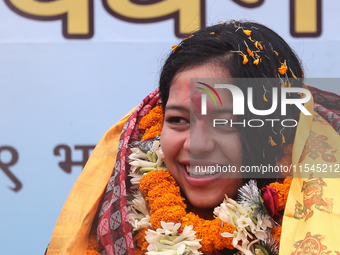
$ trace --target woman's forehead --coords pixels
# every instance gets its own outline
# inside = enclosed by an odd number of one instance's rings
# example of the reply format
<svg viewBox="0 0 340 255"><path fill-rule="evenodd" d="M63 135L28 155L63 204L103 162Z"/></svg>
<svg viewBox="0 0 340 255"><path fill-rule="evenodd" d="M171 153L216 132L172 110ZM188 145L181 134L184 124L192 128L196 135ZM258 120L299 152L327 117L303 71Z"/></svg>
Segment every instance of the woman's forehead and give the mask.
<svg viewBox="0 0 340 255"><path fill-rule="evenodd" d="M232 97L230 91L226 89L214 89L215 84L231 83L231 76L229 72L225 69L215 64L211 63L206 64L184 70L180 72L175 76L170 88L169 98L167 104L189 104L190 102L196 106L200 105L202 96L202 94L209 94L213 93L214 96L217 95L217 100L221 101L223 100L225 104L229 105L230 100L232 104ZM208 107L213 101L209 96L208 103Z"/></svg>

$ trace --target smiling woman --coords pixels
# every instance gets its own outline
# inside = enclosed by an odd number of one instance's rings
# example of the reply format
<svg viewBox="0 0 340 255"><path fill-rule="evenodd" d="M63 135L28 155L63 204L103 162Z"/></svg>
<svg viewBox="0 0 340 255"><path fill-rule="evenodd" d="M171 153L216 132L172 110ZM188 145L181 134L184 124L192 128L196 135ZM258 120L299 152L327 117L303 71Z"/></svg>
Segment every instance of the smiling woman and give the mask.
<svg viewBox="0 0 340 255"><path fill-rule="evenodd" d="M315 108L320 114L313 110L313 98L303 105L312 115L305 115L294 105L287 105L286 115L282 117L280 107L266 116L256 115L246 107L243 115L234 114L233 92L225 89L216 89L220 105L213 97L205 97L205 93L216 84L233 84L245 94L249 87L253 89L253 106L258 110L270 109L273 102L273 91L283 88L307 88L303 83L303 73L299 60L283 39L270 29L257 23L233 21L209 27L198 31L174 47L162 69L159 88L146 97L135 110L107 132L97 146L67 200L55 228L47 254L146 254L151 255L216 253L229 254L298 254L302 251L316 250L320 254L327 249L340 251L339 244L333 241L331 230L340 222L339 216L331 213L340 210L340 200L336 191L338 179L322 179L335 176L318 170L339 167L340 149L340 138L335 129L340 122L340 118L318 103ZM327 93L328 102L336 111L339 107L336 103L338 95ZM287 99L304 100L304 94L293 92L286 94ZM241 124L254 119L266 123L259 127ZM298 126L279 125L285 118L298 122ZM217 126L213 125L215 119L227 119L232 121ZM320 98L326 93L310 88ZM331 126L322 118L331 116ZM67 220L69 214L78 215L71 221ZM324 221L330 215L337 221ZM206 103L206 114L201 110ZM324 224L314 224L322 219Z"/></svg>

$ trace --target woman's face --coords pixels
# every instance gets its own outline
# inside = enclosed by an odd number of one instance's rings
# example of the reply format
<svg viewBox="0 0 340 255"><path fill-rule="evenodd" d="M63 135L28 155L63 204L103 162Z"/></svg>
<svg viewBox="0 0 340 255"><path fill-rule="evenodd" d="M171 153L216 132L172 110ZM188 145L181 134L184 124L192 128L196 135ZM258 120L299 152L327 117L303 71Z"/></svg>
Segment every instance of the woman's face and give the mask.
<svg viewBox="0 0 340 255"><path fill-rule="evenodd" d="M165 118L161 138L161 144L165 157L165 161L168 169L179 185L182 191L193 206L200 208L213 208L222 202L226 194L230 197L236 196L238 188L242 185L243 181L241 177L241 173L236 172L234 173L223 172L215 174L203 175L197 176L198 167L201 173L210 166L233 166L239 171L242 161L242 147L238 133L235 128L228 125L213 127L213 119L232 119L232 97L228 89L216 89L222 101L222 107L219 102L216 106L208 94L207 97L207 115L201 115L201 100L202 94L206 94L199 87L206 89L208 87L195 83L190 84L190 78L212 78L205 83L213 87L217 83L221 83L221 78L231 78L231 74L212 63L208 63L197 67L193 67L178 73L174 78L170 88L169 98L165 108Z"/></svg>

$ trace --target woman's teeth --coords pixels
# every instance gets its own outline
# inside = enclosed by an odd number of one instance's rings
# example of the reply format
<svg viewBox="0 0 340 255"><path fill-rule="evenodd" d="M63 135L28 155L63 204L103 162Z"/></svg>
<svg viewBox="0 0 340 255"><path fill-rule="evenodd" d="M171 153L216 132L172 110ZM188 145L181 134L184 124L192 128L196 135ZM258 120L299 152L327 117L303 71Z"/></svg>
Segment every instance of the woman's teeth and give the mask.
<svg viewBox="0 0 340 255"><path fill-rule="evenodd" d="M219 173L220 172L216 172L214 168L212 169L208 166L194 166L186 165L186 170L189 175L194 176L212 176Z"/></svg>

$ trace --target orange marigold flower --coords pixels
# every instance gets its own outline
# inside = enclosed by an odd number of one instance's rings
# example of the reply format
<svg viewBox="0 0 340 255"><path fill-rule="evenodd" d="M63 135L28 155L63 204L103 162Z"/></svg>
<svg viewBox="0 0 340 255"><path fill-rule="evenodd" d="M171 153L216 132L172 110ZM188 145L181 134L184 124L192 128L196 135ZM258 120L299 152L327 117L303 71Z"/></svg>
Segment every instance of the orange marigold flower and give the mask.
<svg viewBox="0 0 340 255"><path fill-rule="evenodd" d="M139 248L141 253L141 254L145 254L147 251L148 242L147 242L145 238L146 234L146 231L150 228L146 228L144 229L139 231L137 235L136 234L135 239L137 244L137 248Z"/></svg>
<svg viewBox="0 0 340 255"><path fill-rule="evenodd" d="M282 228L282 226L277 226L277 227L272 229L272 237L274 237L279 243L280 241L281 234Z"/></svg>
<svg viewBox="0 0 340 255"><path fill-rule="evenodd" d="M222 222L219 218L217 218L210 222L210 231L214 233L215 237L213 240L215 248L216 249L221 250L225 248L232 249L234 249L232 242L233 238L226 238L221 236L221 233L227 232L229 233L233 233L236 229L234 226L229 224L223 223ZM223 228L222 226L223 224Z"/></svg>
<svg viewBox="0 0 340 255"><path fill-rule="evenodd" d="M204 222L204 220L197 215L191 212L187 213L182 219L182 223L181 228L183 230L185 226L193 225L194 226L198 226Z"/></svg>
<svg viewBox="0 0 340 255"><path fill-rule="evenodd" d="M185 209L182 207L177 205L175 206L166 206L158 209L155 213L151 215L150 224L151 222L152 229L156 230L157 228L161 228L161 221L167 222L182 223L181 219L186 215Z"/></svg>
<svg viewBox="0 0 340 255"><path fill-rule="evenodd" d="M288 186L289 189L291 185L293 179L291 178L287 178L284 180L284 184Z"/></svg>
<svg viewBox="0 0 340 255"><path fill-rule="evenodd" d="M196 232L196 239L203 239L200 243L202 246L201 251L206 252L212 252L214 249L223 250L224 248L233 249L235 248L232 245L232 238L225 238L221 236L221 233L226 232L233 233L236 229L231 225L225 224L218 218L211 220L205 220L194 214L194 213L190 212L182 218L182 224L181 229L188 225L193 225Z"/></svg>
<svg viewBox="0 0 340 255"><path fill-rule="evenodd" d="M153 126L147 129L146 130L141 139L141 141L144 141L151 138L154 138L161 135L161 133L163 125L162 123L158 123Z"/></svg>
<svg viewBox="0 0 340 255"><path fill-rule="evenodd" d="M163 109L161 105L156 106L148 112L140 121L139 126L140 129L146 129L151 127L159 123L163 123L164 116L163 111Z"/></svg>
<svg viewBox="0 0 340 255"><path fill-rule="evenodd" d="M235 249L232 245L232 238L225 238L221 236L221 233L226 232L233 233L235 229L232 225L224 224L222 225L222 221L218 218L211 221L205 220L200 224L193 227L196 232L196 238L202 239L201 243L202 247L201 250L204 252L210 252L216 249L221 250L225 248L231 249Z"/></svg>
<svg viewBox="0 0 340 255"><path fill-rule="evenodd" d="M94 234L90 234L89 239L87 250L87 255L99 255L101 254L100 251L99 245L97 241L96 235Z"/></svg>
<svg viewBox="0 0 340 255"><path fill-rule="evenodd" d="M288 195L290 187L291 181L293 179L289 178L286 178L283 184L277 182L273 183L270 183L269 186L273 188L277 191L278 195L278 200L279 210L284 210L286 205Z"/></svg>
<svg viewBox="0 0 340 255"><path fill-rule="evenodd" d="M174 179L170 174L170 173L163 170L160 170L156 171L152 171L148 173L143 175L142 179L140 180L140 184L139 189L145 197L146 197L148 193L150 190L164 181L168 181L170 183L174 185L176 185L176 181Z"/></svg>
<svg viewBox="0 0 340 255"><path fill-rule="evenodd" d="M198 239L202 239L200 242L201 246L202 244L201 250L205 252L212 252L214 249L213 238L215 238L215 235L209 231L209 226L207 226L206 221L202 221L204 222L198 225L199 226L194 226L194 230L196 231L196 238Z"/></svg>
<svg viewBox="0 0 340 255"><path fill-rule="evenodd" d="M177 195L170 193L165 193L167 194L158 197L154 199L154 200L150 206L151 209L150 212L152 214L157 210L165 206L176 206L176 205L180 206L185 209L187 207L185 203L182 201L185 200L185 199L178 195Z"/></svg>
<svg viewBox="0 0 340 255"><path fill-rule="evenodd" d="M156 137L157 135L161 135L161 132L164 118L163 109L161 105L158 105L151 109L147 115L146 115L140 120L139 127L141 130L145 130L144 134L141 140L143 141L152 138Z"/></svg>
<svg viewBox="0 0 340 255"><path fill-rule="evenodd" d="M134 254L137 255L143 255L144 254L140 248L134 248Z"/></svg>
<svg viewBox="0 0 340 255"><path fill-rule="evenodd" d="M153 208L153 204L156 199L170 193L180 197L180 188L168 182L164 181L149 191L147 197L146 195L146 199L149 203L149 205L151 209Z"/></svg>
<svg viewBox="0 0 340 255"><path fill-rule="evenodd" d="M101 255L101 253L93 250L87 250L87 251L86 255Z"/></svg>

